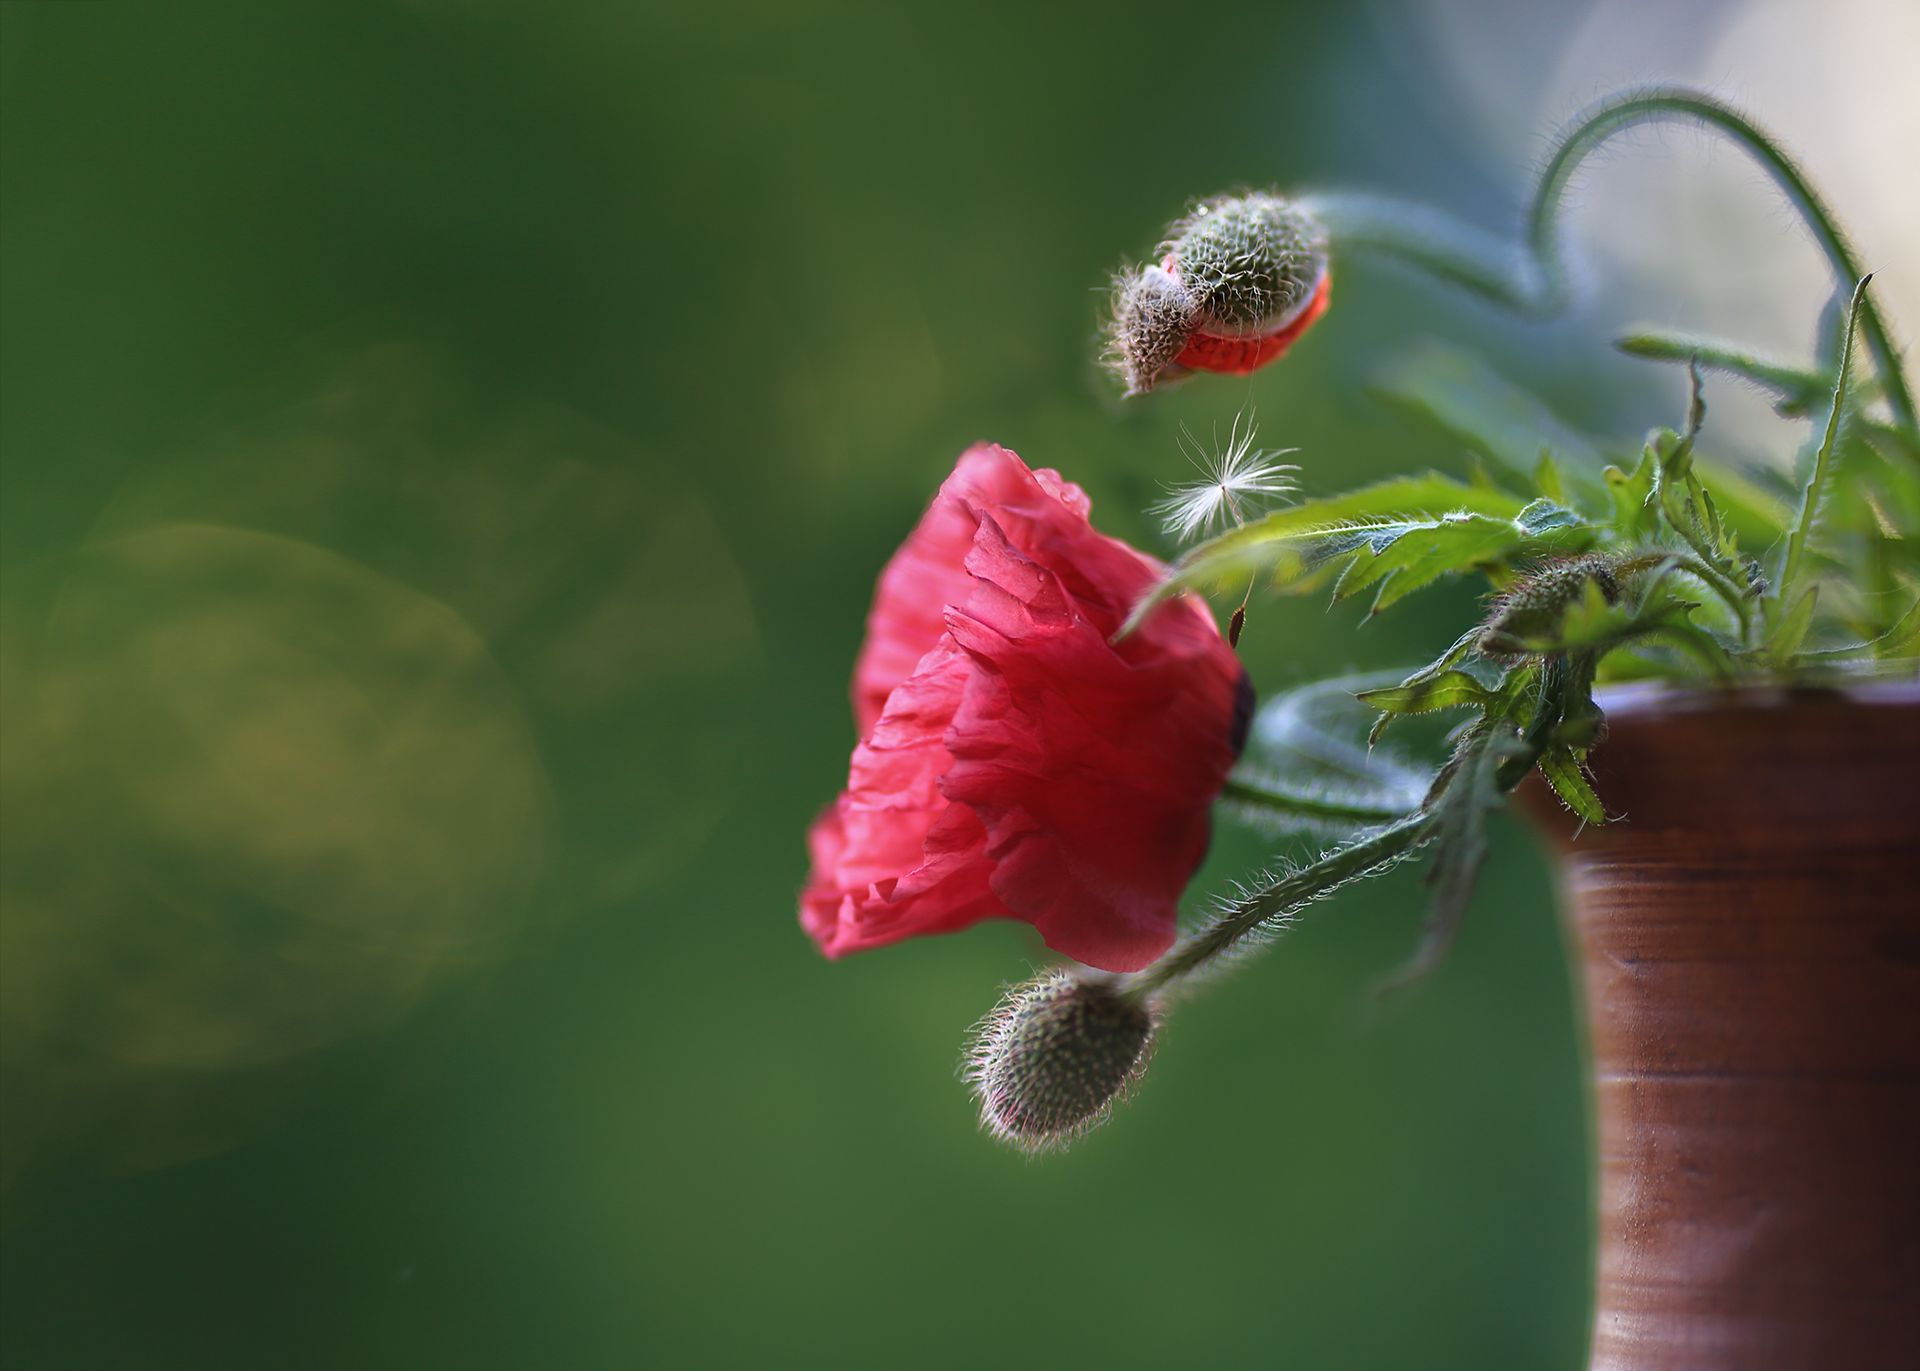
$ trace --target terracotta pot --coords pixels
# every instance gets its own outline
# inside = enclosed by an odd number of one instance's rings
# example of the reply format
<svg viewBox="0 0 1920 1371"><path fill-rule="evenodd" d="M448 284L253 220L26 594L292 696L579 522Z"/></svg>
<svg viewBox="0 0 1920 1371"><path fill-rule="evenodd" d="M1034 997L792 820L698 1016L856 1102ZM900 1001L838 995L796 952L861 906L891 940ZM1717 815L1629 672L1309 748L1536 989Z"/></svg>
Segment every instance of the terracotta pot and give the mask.
<svg viewBox="0 0 1920 1371"><path fill-rule="evenodd" d="M1601 696L1611 731L1592 756L1596 788L1618 822L1578 833L1535 778L1522 800L1553 841L1588 1027L1598 1170L1598 1250L1591 1366L1596 1371L1875 1371L1920 1366L1920 684L1909 682L1831 691L1693 693L1632 689Z"/></svg>

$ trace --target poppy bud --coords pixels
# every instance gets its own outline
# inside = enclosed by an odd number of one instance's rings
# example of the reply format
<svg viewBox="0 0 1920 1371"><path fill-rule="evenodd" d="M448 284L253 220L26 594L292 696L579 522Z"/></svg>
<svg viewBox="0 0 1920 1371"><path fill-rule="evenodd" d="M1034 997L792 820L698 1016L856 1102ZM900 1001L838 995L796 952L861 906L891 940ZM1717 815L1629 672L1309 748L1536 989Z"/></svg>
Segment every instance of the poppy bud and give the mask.
<svg viewBox="0 0 1920 1371"><path fill-rule="evenodd" d="M1187 345L1198 312L1193 300L1177 276L1159 266L1151 266L1116 280L1110 336L1114 365L1132 395L1150 391Z"/></svg>
<svg viewBox="0 0 1920 1371"><path fill-rule="evenodd" d="M1327 307L1329 280L1326 237L1317 222L1289 200L1269 193L1250 193L1206 200L1173 225L1160 249L1161 263L1123 274L1117 282L1108 344L1113 366L1134 395L1198 369L1244 375L1279 357Z"/></svg>
<svg viewBox="0 0 1920 1371"><path fill-rule="evenodd" d="M983 1128L1029 1153L1062 1147L1104 1120L1112 1105L1127 1093L1146 1069L1157 1024L1154 1008L1126 997L1111 980L1086 980L1070 972L1056 969L1012 988L977 1028L963 1072L980 1105Z"/></svg>
<svg viewBox="0 0 1920 1371"><path fill-rule="evenodd" d="M1598 553L1551 561L1531 571L1492 603L1477 644L1481 653L1498 661L1517 661L1534 654L1534 644L1552 639L1559 632L1566 610L1585 594L1588 582L1595 584L1610 605L1619 599L1621 588L1616 559Z"/></svg>

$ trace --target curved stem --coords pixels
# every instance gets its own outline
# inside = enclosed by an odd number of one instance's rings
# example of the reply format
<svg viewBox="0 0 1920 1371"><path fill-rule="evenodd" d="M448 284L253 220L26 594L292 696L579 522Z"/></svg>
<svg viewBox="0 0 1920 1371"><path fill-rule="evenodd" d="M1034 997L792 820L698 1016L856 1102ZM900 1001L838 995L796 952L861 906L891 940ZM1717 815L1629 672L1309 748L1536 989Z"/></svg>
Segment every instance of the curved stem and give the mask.
<svg viewBox="0 0 1920 1371"><path fill-rule="evenodd" d="M1301 196L1299 206L1323 227L1337 248L1364 248L1397 257L1439 277L1523 315L1544 316L1553 311L1545 305L1538 275L1513 243L1465 223L1440 210L1386 196L1359 192L1322 192Z"/></svg>
<svg viewBox="0 0 1920 1371"><path fill-rule="evenodd" d="M1616 94L1587 109L1557 146L1537 183L1528 216L1525 251L1519 252L1436 211L1379 197L1335 195L1307 198L1302 205L1321 220L1335 240L1392 253L1519 312L1543 318L1564 308L1568 291L1559 248L1558 221L1570 182L1581 163L1614 135L1644 124L1677 121L1704 124L1741 147L1761 166L1803 220L1831 264L1838 284L1851 291L1863 275L1855 252L1829 210L1798 167L1772 138L1732 107L1707 94L1683 88L1666 87ZM1862 329L1895 416L1907 431L1920 430L1920 421L1894 345L1877 305L1868 297L1861 308Z"/></svg>
<svg viewBox="0 0 1920 1371"><path fill-rule="evenodd" d="M1676 569L1696 577L1718 596L1735 615L1741 630L1741 645L1746 646L1752 630L1750 597L1728 577L1713 567L1696 548L1696 555L1676 557L1674 563Z"/></svg>

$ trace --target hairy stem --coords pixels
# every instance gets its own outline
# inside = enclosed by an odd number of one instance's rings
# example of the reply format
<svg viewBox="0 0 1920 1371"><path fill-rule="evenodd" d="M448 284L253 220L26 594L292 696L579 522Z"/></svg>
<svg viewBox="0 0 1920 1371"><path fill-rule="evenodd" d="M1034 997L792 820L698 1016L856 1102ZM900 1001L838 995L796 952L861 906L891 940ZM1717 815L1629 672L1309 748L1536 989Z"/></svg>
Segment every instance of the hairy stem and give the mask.
<svg viewBox="0 0 1920 1371"><path fill-rule="evenodd" d="M1164 958L1136 976L1126 986L1126 994L1140 1001L1214 960L1260 928L1345 883L1410 854L1431 836L1433 821L1425 812L1418 812L1333 851L1311 865L1290 874L1239 901L1191 935Z"/></svg>
<svg viewBox="0 0 1920 1371"><path fill-rule="evenodd" d="M1436 836L1440 821L1433 804L1457 766L1442 772L1423 808L1331 851L1312 864L1282 876L1243 897L1188 935L1163 959L1127 980L1122 993L1142 1003L1177 981L1206 967L1290 914L1354 880L1376 872L1408 856ZM1532 771L1566 714L1569 690L1577 672L1564 654L1554 654L1544 663L1538 700L1532 717L1501 760L1494 777L1501 793L1511 791Z"/></svg>
<svg viewBox="0 0 1920 1371"><path fill-rule="evenodd" d="M1740 641L1744 647L1752 636L1751 605L1749 594L1708 561L1706 553L1689 533L1683 531L1682 536L1695 551L1695 556L1677 556L1672 558L1674 567L1699 579L1724 602L1735 616L1740 628Z"/></svg>
<svg viewBox="0 0 1920 1371"><path fill-rule="evenodd" d="M1857 256L1837 222L1793 160L1770 137L1738 111L1707 94L1683 88L1657 88L1611 95L1586 111L1555 148L1537 184L1528 216L1524 252L1431 209L1375 196L1327 195L1305 199L1303 206L1324 224L1336 242L1389 252L1518 312L1541 318L1559 312L1567 301L1566 277L1559 244L1558 222L1570 183L1582 161L1617 134L1648 123L1677 122L1704 124L1742 148L1762 167L1808 227L1841 284L1851 290L1863 275ZM1889 402L1901 426L1911 433L1920 423L1896 350L1876 303L1863 300L1860 321Z"/></svg>

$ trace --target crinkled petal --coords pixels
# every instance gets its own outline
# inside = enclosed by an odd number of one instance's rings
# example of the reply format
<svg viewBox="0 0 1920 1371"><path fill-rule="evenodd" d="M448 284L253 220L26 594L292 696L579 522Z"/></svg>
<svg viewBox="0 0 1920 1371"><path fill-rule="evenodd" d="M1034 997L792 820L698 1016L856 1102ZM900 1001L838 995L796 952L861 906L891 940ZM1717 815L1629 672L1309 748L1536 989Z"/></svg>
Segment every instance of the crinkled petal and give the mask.
<svg viewBox="0 0 1920 1371"><path fill-rule="evenodd" d="M870 737L854 751L847 791L816 822L811 834L814 878L802 899L803 923L830 957L918 934L956 929L1001 911L991 898L986 878L984 829L971 811L953 808L938 786L951 761L944 739L971 672L970 661L946 635L889 697Z"/></svg>
<svg viewBox="0 0 1920 1371"><path fill-rule="evenodd" d="M948 798L976 813L986 827L993 891L1013 914L1033 924L1054 949L1106 971L1139 970L1163 953L1176 935L1178 897L1205 854L1209 839L1209 805L1235 758L1228 721L1238 701L1240 670L1230 654L1137 665L1125 661L1054 576L1013 547L992 519L983 519L968 565L980 582L965 608L947 616L954 639L977 664L947 739L954 760L941 785Z"/></svg>
<svg viewBox="0 0 1920 1371"><path fill-rule="evenodd" d="M1011 451L985 444L969 450L880 580L853 688L862 741L853 754L847 790L812 826L812 875L801 901L802 922L829 957L1000 916L1029 921L1053 947L1092 966L1120 972L1149 964L1173 939L1178 897L1208 846L1208 810L1233 762L1244 721L1244 675L1205 607L1186 598L1169 602L1118 645L1110 641L1132 606L1164 570L1158 562L1091 528L1085 494L1050 471L1031 471Z"/></svg>
<svg viewBox="0 0 1920 1371"><path fill-rule="evenodd" d="M979 507L1009 512L1010 517L1023 514L1029 527L1086 525L1089 503L1083 491L1050 471L1030 471L1016 455L996 445L982 443L965 452L914 530L882 572L868 617L866 636L852 679L856 727L863 738L873 728L891 692L911 675L919 661L944 633L943 609L964 602L972 587L963 563L973 541Z"/></svg>

